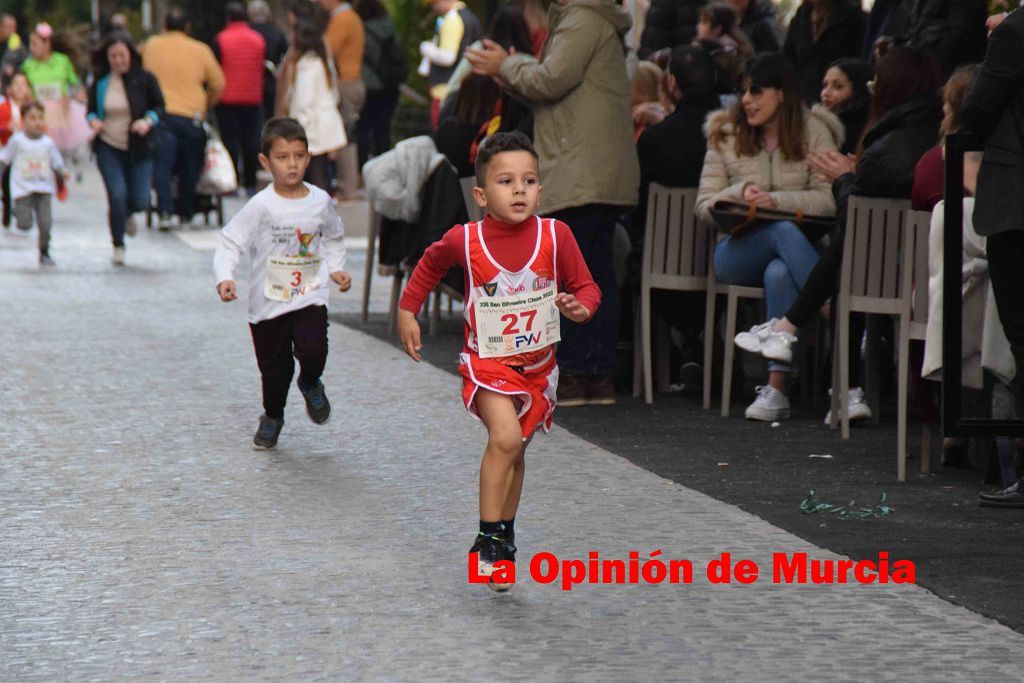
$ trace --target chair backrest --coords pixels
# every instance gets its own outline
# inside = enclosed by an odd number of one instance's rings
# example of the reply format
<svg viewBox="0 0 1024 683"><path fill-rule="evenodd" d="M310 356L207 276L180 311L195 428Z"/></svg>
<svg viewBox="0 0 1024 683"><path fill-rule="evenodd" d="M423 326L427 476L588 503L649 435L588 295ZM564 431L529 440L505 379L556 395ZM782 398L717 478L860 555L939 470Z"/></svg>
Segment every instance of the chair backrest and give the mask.
<svg viewBox="0 0 1024 683"><path fill-rule="evenodd" d="M698 223L695 210L697 188L669 188L652 182L649 191L644 238L643 269L642 277L655 288L699 291L707 288L709 241L713 232Z"/></svg>
<svg viewBox="0 0 1024 683"><path fill-rule="evenodd" d="M904 277L911 278L913 273L904 273L904 226L910 207L910 201L853 196L849 197L839 293L850 298L850 310L863 312L896 314L901 312L900 302L903 296Z"/></svg>
<svg viewBox="0 0 1024 683"><path fill-rule="evenodd" d="M926 211L908 211L906 218L906 254L911 258L911 264L903 267L909 268L912 275L910 285L912 292L910 337L914 339L924 339L928 316L929 298L929 239L931 220L931 213Z"/></svg>
<svg viewBox="0 0 1024 683"><path fill-rule="evenodd" d="M485 216L485 212L482 208L478 206L473 196L472 190L476 183L475 177L471 176L460 178L460 184L466 209L470 222L482 220Z"/></svg>

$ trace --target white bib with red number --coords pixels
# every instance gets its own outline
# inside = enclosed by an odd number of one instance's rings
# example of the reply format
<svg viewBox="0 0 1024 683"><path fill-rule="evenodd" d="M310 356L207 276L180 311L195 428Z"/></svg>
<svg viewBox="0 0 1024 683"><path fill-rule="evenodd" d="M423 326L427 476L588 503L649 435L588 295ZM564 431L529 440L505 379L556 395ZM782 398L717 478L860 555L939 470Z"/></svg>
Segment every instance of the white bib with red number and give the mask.
<svg viewBox="0 0 1024 683"><path fill-rule="evenodd" d="M266 273L264 294L267 298L275 301L288 302L294 298L302 296L317 289L321 285L318 276L322 261L322 257L316 256L299 257L279 256L268 256L266 264Z"/></svg>
<svg viewBox="0 0 1024 683"><path fill-rule="evenodd" d="M536 245L530 260L519 272L508 271L493 258L483 239L482 223L466 224L466 245L470 292L465 304L470 330L468 344L483 358L500 358L540 351L560 341L560 315L555 303L557 284L555 269L556 254L553 221L548 221L547 230L537 217Z"/></svg>

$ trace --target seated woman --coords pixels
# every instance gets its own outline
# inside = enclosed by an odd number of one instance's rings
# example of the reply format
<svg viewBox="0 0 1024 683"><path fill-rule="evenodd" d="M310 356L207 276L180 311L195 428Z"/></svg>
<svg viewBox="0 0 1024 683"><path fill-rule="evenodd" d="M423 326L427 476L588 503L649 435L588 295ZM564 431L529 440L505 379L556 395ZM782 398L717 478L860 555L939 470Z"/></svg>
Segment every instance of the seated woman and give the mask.
<svg viewBox="0 0 1024 683"><path fill-rule="evenodd" d="M718 201L730 200L789 211L801 210L809 214L834 215L835 203L826 178L807 164L809 153L835 151L842 137L842 126L835 116L823 109L807 110L801 100L795 68L779 54L766 54L751 60L745 75L743 96L733 108L713 113L707 121L708 148L700 180L697 210L703 223L713 224L710 208ZM794 223L783 221L766 225L741 237L727 236L717 244L714 261L718 279L725 283L764 287L769 315L774 317L786 310L793 302L818 259L818 251ZM789 403L785 389L791 358L770 360L768 386L759 387L757 399L746 409L746 418L771 422L789 417Z"/></svg>
<svg viewBox="0 0 1024 683"><path fill-rule="evenodd" d="M820 100L822 105L838 116L844 127L845 133L845 141L839 152L846 154L855 152L867 120L870 97L866 86L873 76L870 64L859 59L843 58L832 63L826 72L821 87Z"/></svg>
<svg viewBox="0 0 1024 683"><path fill-rule="evenodd" d="M871 103L869 119L855 156L831 152L812 152L808 158L810 165L832 183L840 232L825 251L793 303L781 319L773 319L736 336L736 344L745 350L761 354L769 359L790 359L797 330L812 321L817 312L833 296L841 267L847 204L850 195L893 198L909 198L916 164L928 148L935 144L941 113L937 95L941 82L941 74L934 59L910 47L895 47L879 61ZM851 389L850 420L870 417L870 410L863 402L863 391L857 387ZM859 367L859 353L852 352L850 368ZM851 344L851 350L859 348L859 344Z"/></svg>

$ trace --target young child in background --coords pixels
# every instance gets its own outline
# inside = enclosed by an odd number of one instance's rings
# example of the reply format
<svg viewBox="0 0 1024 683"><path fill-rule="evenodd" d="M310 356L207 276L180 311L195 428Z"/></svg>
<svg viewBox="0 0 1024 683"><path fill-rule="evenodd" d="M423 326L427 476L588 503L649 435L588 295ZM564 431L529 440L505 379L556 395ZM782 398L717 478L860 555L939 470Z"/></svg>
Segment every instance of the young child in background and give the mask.
<svg viewBox="0 0 1024 683"><path fill-rule="evenodd" d="M31 229L34 219L39 231L38 244L40 265L51 266L56 265L49 253L52 222L52 194L65 190L64 175L64 161L54 142L45 132L45 109L39 102L33 101L21 108L22 130L15 133L0 151L0 170L11 169L11 187L13 202L13 211L18 229L26 231Z"/></svg>
<svg viewBox="0 0 1024 683"><path fill-rule="evenodd" d="M273 183L252 197L223 229L214 260L218 294L223 302L237 299L235 272L243 252L248 251L251 259L249 283L249 324L262 381L264 411L252 443L254 450L275 449L284 421L284 410L294 370L294 357L300 361L298 386L306 402L307 414L315 424L325 424L332 413L320 378L327 360L327 309L330 279L344 292L351 287L351 278L345 270L344 228L331 197L321 189L302 181L311 159L305 129L295 119L280 117L269 120L262 131L260 164L273 175Z"/></svg>
<svg viewBox="0 0 1024 683"><path fill-rule="evenodd" d="M13 134L21 128L21 108L32 100L32 90L27 78L24 73L18 72L4 79L4 96L0 98L0 147L6 146ZM10 225L12 202L10 186L10 168L2 173L2 225L7 229Z"/></svg>
<svg viewBox="0 0 1024 683"><path fill-rule="evenodd" d="M494 577L496 561L515 562L514 526L525 474L525 451L536 429L550 429L558 380L554 345L560 340L560 313L576 323L588 321L600 303L601 292L592 278L568 225L554 220L543 220L535 214L541 193L537 155L528 137L519 132L495 134L481 146L476 161L476 185L473 198L488 213L483 221L452 227L441 240L430 246L419 261L402 296L398 318L399 335L406 354L420 361L420 330L415 315L447 270L458 264L467 274L465 306L465 343L460 358L464 406L487 427L488 438L480 470L480 527L469 554L476 554L478 575L489 577L488 587L500 591L508 590L512 583Z"/></svg>

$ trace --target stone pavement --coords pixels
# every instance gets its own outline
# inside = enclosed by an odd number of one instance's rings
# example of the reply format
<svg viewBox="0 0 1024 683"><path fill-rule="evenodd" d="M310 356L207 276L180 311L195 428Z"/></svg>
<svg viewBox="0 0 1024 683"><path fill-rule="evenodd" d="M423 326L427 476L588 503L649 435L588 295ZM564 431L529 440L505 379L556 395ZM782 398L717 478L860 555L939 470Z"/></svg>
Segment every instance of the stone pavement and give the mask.
<svg viewBox="0 0 1024 683"><path fill-rule="evenodd" d="M129 243L127 269L110 267L102 190L91 172L66 205L57 205L53 270L36 267L33 236L0 233L0 364L0 419L5 426L0 455L0 680L427 680L467 678L550 680L817 680L1017 678L1024 647L1022 635L914 586L840 586L708 585L699 567L723 550L769 567L771 553L805 551L819 558L837 557L738 509L665 480L558 428L531 446L524 502L519 517L520 583L506 596L467 584L464 555L475 531L477 473L483 433L458 403L458 382L437 367L413 364L394 347L346 326L332 325L326 383L336 413L329 424L310 424L294 391L278 451L258 454L248 447L259 410L259 382L241 301L225 306L214 296L209 253L173 235L145 231ZM569 592L525 577L530 556L544 550L572 559L597 549L606 559L661 549L665 558L689 558L698 574L693 585L582 585ZM349 265L357 287L332 301L337 312L358 310L361 256L355 252ZM375 284L375 310L383 310L387 283Z"/></svg>

